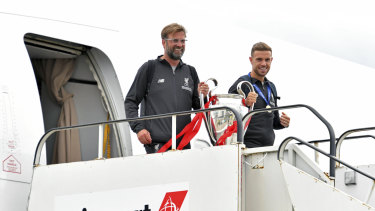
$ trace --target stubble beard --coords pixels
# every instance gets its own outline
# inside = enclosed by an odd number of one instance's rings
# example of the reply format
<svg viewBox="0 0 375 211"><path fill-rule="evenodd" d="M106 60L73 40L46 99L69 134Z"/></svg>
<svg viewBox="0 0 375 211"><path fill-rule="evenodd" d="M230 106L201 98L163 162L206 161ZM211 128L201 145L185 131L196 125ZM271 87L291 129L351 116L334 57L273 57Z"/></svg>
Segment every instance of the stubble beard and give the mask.
<svg viewBox="0 0 375 211"><path fill-rule="evenodd" d="M261 77L265 77L268 73L270 68L268 67L266 67L266 72L264 73L262 72L265 72L259 69L253 69L253 70L257 75Z"/></svg>

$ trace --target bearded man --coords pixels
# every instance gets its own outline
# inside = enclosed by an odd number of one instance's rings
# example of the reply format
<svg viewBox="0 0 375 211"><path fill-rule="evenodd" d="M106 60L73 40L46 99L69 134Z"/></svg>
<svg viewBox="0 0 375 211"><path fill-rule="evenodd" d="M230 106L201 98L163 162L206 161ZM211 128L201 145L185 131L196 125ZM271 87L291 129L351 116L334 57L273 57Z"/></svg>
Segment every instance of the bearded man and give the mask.
<svg viewBox="0 0 375 211"><path fill-rule="evenodd" d="M184 27L176 23L172 23L164 27L161 33L162 44L164 49L164 54L157 57L157 59L146 62L140 67L125 100L125 109L127 118L138 117L139 104L141 103L141 112L140 116L145 116L191 110L200 108L199 92L206 96L208 92L208 85L202 82L200 82L195 68L182 62L181 58L184 54L186 42L186 31ZM130 127L137 135L138 139L144 146L147 153L156 153L171 137L172 131L171 118L163 118L143 121L130 122ZM177 134L182 131L185 126L190 123L191 119L190 114L176 117L176 130ZM187 144L184 149L189 149L191 144ZM177 139L177 147L181 140Z"/></svg>

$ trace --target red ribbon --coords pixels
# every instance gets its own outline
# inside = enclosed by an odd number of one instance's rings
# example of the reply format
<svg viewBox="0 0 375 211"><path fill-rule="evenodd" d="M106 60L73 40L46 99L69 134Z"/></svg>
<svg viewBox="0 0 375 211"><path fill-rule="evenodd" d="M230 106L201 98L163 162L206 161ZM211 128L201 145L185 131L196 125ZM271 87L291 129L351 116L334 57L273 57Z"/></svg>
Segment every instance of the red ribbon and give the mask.
<svg viewBox="0 0 375 211"><path fill-rule="evenodd" d="M217 145L225 145L225 140L232 135L232 134L237 132L237 121L235 121L234 120L233 125L229 126L224 132L223 134L219 139L216 144ZM245 130L248 126L250 122L251 118L249 118L244 127Z"/></svg>
<svg viewBox="0 0 375 211"><path fill-rule="evenodd" d="M216 144L217 145L225 145L225 140L234 133L237 132L237 121L235 121L234 120L233 125L229 126L224 132L223 134L219 139Z"/></svg>
<svg viewBox="0 0 375 211"><path fill-rule="evenodd" d="M183 149L191 140L198 132L200 128L202 120L205 117L203 113L197 113L191 122L187 125L185 127L176 137L176 139L180 138L183 134L184 135L178 147L176 148L179 150ZM172 139L171 139L159 149L158 153L163 152L164 152L170 148L172 144ZM217 100L217 96L212 96L209 100L203 107L208 108L211 101L214 105L215 104Z"/></svg>
<svg viewBox="0 0 375 211"><path fill-rule="evenodd" d="M184 135L177 149L180 150L184 148L198 132L200 128L202 121L203 118L206 118L204 114L202 113L197 113L191 122L187 125L185 127L176 137L176 139L180 138L183 134ZM232 135L232 134L237 132L237 121L234 121L232 125L227 128L217 142L216 145L225 145L225 140ZM172 144L172 139L171 139L159 149L158 153L164 152L170 148ZM217 101L217 96L212 96L209 100L205 105L205 108L208 108L211 101L213 105L215 105ZM251 118L249 118L249 119L246 123L244 129L246 129L250 122ZM242 102L245 106L245 101L246 100L242 99ZM214 125L213 122L212 125Z"/></svg>

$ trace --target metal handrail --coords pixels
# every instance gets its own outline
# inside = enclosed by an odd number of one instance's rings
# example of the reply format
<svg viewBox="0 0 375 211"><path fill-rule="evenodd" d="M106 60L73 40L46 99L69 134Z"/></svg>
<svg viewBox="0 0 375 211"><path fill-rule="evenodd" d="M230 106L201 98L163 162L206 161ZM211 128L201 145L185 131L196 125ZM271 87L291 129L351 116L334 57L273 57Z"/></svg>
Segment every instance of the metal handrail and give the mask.
<svg viewBox="0 0 375 211"><path fill-rule="evenodd" d="M346 137L351 134L356 132L360 132L372 130L375 130L375 127L366 127L368 128L364 128L352 129L345 132L340 136L336 144L336 155L339 159L340 158L340 154L341 146L344 140L347 139ZM335 165L338 166L339 166L339 164ZM373 137L375 138L374 136L371 137Z"/></svg>
<svg viewBox="0 0 375 211"><path fill-rule="evenodd" d="M294 137L288 137L281 143L279 147L277 156L278 160L283 160L284 156L284 152L287 144L294 139L295 140L317 151L333 160L342 164L356 172L357 172L370 179L374 181L375 183L375 177L372 176L352 166L337 158L310 144L298 138Z"/></svg>
<svg viewBox="0 0 375 211"><path fill-rule="evenodd" d="M41 152L45 143L50 136L56 132L60 131L64 131L66 130L83 128L108 124L113 124L117 123L137 121L144 120L157 119L175 116L180 116L211 111L216 110L224 110L222 109L230 110L234 114L237 121L237 139L239 143L243 143L243 127L241 119L241 115L234 109L229 107L223 106L221 107L209 108L205 109L186 111L170 113L155 115L146 116L134 118L129 118L125 119L108 121L92 123L72 126L53 128L47 131L41 138L37 145L34 158L34 167L39 165L40 162Z"/></svg>
<svg viewBox="0 0 375 211"><path fill-rule="evenodd" d="M358 135L360 136L355 136L347 137L343 138L346 140L355 139L367 138L371 138L375 139L375 136L373 135ZM331 140L329 139L322 139L320 140L316 140L308 141L306 142L311 144L320 143L328 142ZM340 138L336 138L336 155L338 154L337 151L337 142L339 139ZM296 143L299 144L301 143Z"/></svg>
<svg viewBox="0 0 375 211"><path fill-rule="evenodd" d="M337 155L336 154L335 141L335 136L334 131L332 127L328 121L322 116L313 108L309 106L302 104L298 104L294 105L284 106L264 109L257 109L250 112L244 116L243 121L244 119L246 123L247 119L254 115L255 114L264 112L268 112L278 110L290 109L295 108L304 107L311 111L314 115L324 123L328 130L330 138L330 154L333 156ZM331 177L335 177L335 163L334 159L330 159L330 175Z"/></svg>
<svg viewBox="0 0 375 211"><path fill-rule="evenodd" d="M345 140L354 139L368 138L372 138L375 139L375 136L371 135L361 135L359 136L345 137ZM309 141L306 143L314 144L317 148L318 146L318 144L321 143L329 142L331 140L329 139L324 139L320 140L315 140ZM315 162L319 163L319 161L318 156L319 156L318 152L315 152ZM336 155L338 154L337 151L337 142L339 139L340 138L336 138ZM296 143L299 145L302 143ZM340 158L339 156L336 157ZM337 162L336 165L337 167Z"/></svg>

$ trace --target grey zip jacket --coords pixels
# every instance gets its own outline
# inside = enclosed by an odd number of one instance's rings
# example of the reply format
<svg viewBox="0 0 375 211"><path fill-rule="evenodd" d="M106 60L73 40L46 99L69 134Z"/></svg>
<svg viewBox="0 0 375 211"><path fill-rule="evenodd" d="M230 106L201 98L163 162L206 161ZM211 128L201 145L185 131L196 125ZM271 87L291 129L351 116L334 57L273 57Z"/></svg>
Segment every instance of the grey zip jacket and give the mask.
<svg viewBox="0 0 375 211"><path fill-rule="evenodd" d="M141 116L144 116L192 110L190 109L200 109L200 103L197 89L199 81L195 68L180 61L174 72L170 64L159 56L152 65L150 61L143 64L138 71L136 76L125 99L125 109L127 118L131 118L138 117L139 104L141 104ZM171 137L172 125L170 117L168 118L130 122L131 129L136 133L143 129L147 129L150 133L153 142L158 143L166 143ZM182 116L177 116L176 120L177 126L177 135L191 120L190 114ZM148 75L153 67L152 79ZM152 83L147 83L149 79Z"/></svg>

